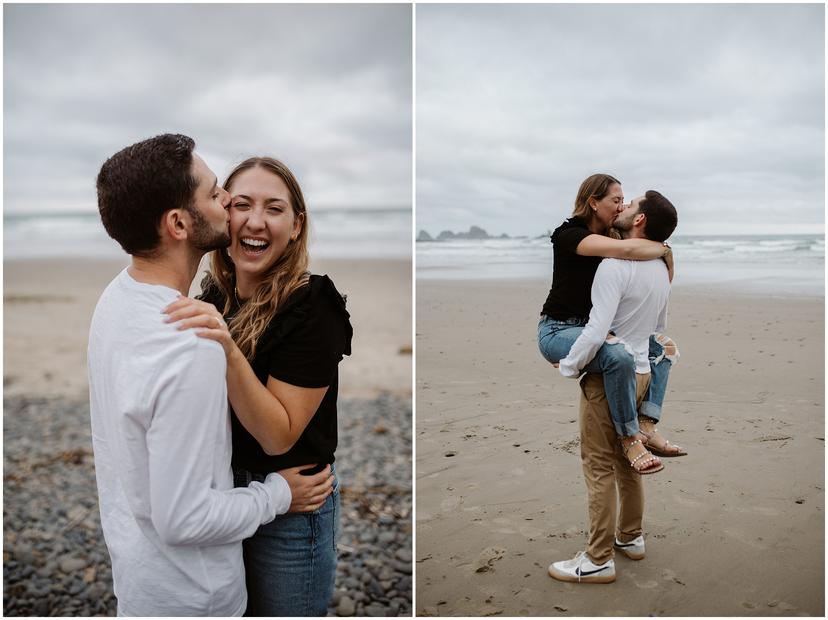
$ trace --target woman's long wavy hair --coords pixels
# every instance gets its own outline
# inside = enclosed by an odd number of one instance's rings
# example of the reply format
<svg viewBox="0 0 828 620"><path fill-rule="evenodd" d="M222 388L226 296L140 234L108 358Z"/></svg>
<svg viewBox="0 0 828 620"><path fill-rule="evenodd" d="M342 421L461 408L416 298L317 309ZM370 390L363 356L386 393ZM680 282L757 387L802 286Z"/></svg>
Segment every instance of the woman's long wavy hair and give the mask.
<svg viewBox="0 0 828 620"><path fill-rule="evenodd" d="M230 333L239 348L248 360L252 361L256 353L258 340L283 302L297 289L308 282L308 229L309 225L303 193L295 176L285 164L271 157L251 157L237 165L228 176L223 186L230 194L234 179L242 172L258 167L274 174L282 179L289 189L291 206L295 217L301 220L301 228L295 241L290 241L284 252L267 271L251 297L240 309L228 324ZM236 298L236 286L235 267L226 250L215 250L211 257L211 275L214 282L224 294L225 302L222 313L227 314Z"/></svg>
<svg viewBox="0 0 828 620"><path fill-rule="evenodd" d="M586 178L582 183L577 194L573 211L572 216L581 218L589 224L595 215L589 203L590 199L601 200L607 195L612 184L622 184L618 180L610 175L602 173L597 173Z"/></svg>

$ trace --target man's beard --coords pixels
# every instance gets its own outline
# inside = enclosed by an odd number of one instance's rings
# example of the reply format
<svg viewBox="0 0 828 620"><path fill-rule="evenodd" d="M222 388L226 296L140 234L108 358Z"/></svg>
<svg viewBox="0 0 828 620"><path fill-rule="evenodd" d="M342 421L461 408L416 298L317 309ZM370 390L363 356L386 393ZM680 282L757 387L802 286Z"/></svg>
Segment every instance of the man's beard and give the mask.
<svg viewBox="0 0 828 620"><path fill-rule="evenodd" d="M217 231L210 226L205 217L195 208L192 207L187 209L193 219L193 229L191 239L193 246L198 249L205 252L228 247L231 242L230 234L226 231Z"/></svg>
<svg viewBox="0 0 828 620"><path fill-rule="evenodd" d="M620 238L624 238L628 232L632 229L634 220L638 213L635 213L630 216L624 217L616 217L611 226L612 229L616 230Z"/></svg>

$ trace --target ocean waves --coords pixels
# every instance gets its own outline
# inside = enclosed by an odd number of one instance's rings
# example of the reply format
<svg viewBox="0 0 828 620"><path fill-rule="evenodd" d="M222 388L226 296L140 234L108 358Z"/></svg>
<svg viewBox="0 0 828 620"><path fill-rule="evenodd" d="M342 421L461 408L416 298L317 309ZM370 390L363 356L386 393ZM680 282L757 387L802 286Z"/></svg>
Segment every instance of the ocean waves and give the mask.
<svg viewBox="0 0 828 620"><path fill-rule="evenodd" d="M370 209L366 208L321 208L310 212L310 255L319 258L411 258L412 211L406 208ZM71 212L48 214L4 214L4 260L71 257L116 258L124 257L124 253L118 244L107 235L96 212Z"/></svg>
<svg viewBox="0 0 828 620"><path fill-rule="evenodd" d="M824 296L824 268L825 238L820 235L752 235L710 236L696 235L692 236L677 236L670 240L678 266L674 285L725 285L738 290L776 294L792 293ZM551 281L553 258L552 246L548 236L543 237L475 240L458 240L416 243L417 278L429 279L542 279Z"/></svg>

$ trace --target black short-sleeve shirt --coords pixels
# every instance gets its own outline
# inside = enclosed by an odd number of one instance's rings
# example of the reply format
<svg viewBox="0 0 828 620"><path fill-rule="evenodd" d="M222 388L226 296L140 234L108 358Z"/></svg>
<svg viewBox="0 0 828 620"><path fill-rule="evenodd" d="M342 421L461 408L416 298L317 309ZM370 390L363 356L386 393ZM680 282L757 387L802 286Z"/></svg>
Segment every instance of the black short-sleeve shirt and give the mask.
<svg viewBox="0 0 828 620"><path fill-rule="evenodd" d="M233 466L261 474L299 465L318 463L321 468L335 460L334 454L337 444L337 417L338 365L344 355L351 355L352 329L344 299L328 276L311 275L308 284L301 286L283 303L259 339L255 356L251 365L257 377L264 386L270 376L296 386L310 388L329 387L321 404L294 446L284 455L268 456L256 440L242 425L232 411ZM221 308L224 300L215 289L208 289L202 297ZM239 310L235 304L225 318L230 318Z"/></svg>
<svg viewBox="0 0 828 620"><path fill-rule="evenodd" d="M571 318L588 318L592 306L591 297L591 288L595 274L602 258L596 257L581 256L576 253L576 248L583 239L593 233L589 229L586 222L580 218L572 217L565 221L550 235L553 246L553 279L551 288L541 313L555 319L563 320Z"/></svg>

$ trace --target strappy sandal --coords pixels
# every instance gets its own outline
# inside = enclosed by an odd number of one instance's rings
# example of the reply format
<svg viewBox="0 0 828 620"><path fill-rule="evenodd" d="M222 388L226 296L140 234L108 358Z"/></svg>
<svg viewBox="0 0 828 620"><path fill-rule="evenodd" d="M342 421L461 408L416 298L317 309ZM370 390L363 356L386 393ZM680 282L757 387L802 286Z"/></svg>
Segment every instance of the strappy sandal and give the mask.
<svg viewBox="0 0 828 620"><path fill-rule="evenodd" d="M657 427L653 423L652 432L647 432L641 429L641 419L639 419L639 432L646 437L646 445L652 453L660 457L665 457L670 458L684 456L688 454L686 450L677 445L673 444L658 433ZM663 441L663 443L653 443L654 438Z"/></svg>
<svg viewBox="0 0 828 620"><path fill-rule="evenodd" d="M659 472L664 469L664 465L646 448L641 440L637 439L626 446L622 444L622 449L624 454L634 471L641 475L647 475ZM636 444L640 444L645 451L634 458L630 459L628 453Z"/></svg>

